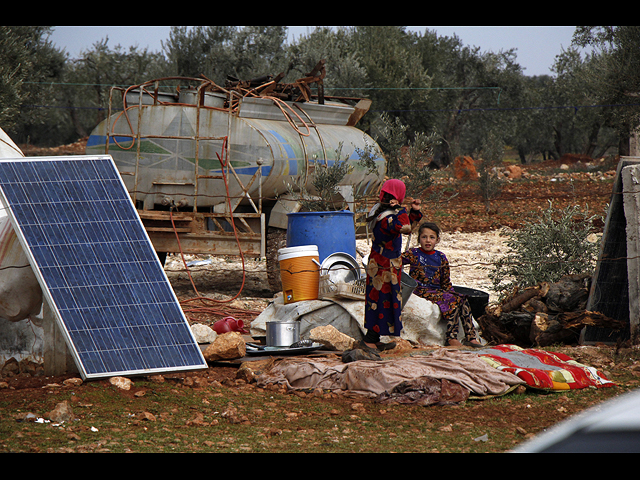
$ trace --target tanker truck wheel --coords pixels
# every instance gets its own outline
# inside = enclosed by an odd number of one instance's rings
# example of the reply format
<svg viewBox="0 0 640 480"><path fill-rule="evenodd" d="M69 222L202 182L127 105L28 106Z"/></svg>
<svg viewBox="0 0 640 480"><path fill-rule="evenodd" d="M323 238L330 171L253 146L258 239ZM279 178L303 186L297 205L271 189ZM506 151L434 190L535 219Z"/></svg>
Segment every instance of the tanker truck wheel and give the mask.
<svg viewBox="0 0 640 480"><path fill-rule="evenodd" d="M278 259L278 250L286 247L286 230L268 226L267 233L266 263L268 282L272 293L275 294L282 291L282 286L280 274L280 269Z"/></svg>

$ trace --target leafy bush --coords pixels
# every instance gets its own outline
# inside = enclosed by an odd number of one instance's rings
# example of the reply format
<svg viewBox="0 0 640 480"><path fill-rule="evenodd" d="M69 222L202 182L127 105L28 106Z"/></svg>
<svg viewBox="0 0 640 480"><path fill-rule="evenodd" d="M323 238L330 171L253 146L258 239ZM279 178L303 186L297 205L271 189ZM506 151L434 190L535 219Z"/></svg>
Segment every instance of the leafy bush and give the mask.
<svg viewBox="0 0 640 480"><path fill-rule="evenodd" d="M493 289L503 297L515 288L523 289L543 282L556 282L564 275L593 272L599 251L599 242L593 242L591 237L593 220L600 217L596 215L589 215L588 210L582 211L579 206L568 207L563 210L555 209L551 203L549 208L543 212L538 222L528 222L523 228L502 234L508 238L507 245L510 249L509 253L494 263L489 276L493 284Z"/></svg>
<svg viewBox="0 0 640 480"><path fill-rule="evenodd" d="M342 154L343 142L340 142L335 151L336 160L330 164L319 162L315 163L313 176L310 181L310 189L305 184L305 179L300 179L299 183L294 180L293 184L286 183L287 191L294 196L300 204L303 211L334 211L346 208L347 205L339 191L339 185L345 176L353 172L354 166L348 162L348 156L341 160Z"/></svg>
<svg viewBox="0 0 640 480"><path fill-rule="evenodd" d="M410 126L405 124L397 117L392 117L383 112L379 118L376 127L378 132L374 137L383 151L387 160L387 177L400 179L406 184L406 196L411 197L418 197L423 194L424 190L433 184L432 171L428 166L433 156L433 148L439 141L437 133L411 132Z"/></svg>
<svg viewBox="0 0 640 480"><path fill-rule="evenodd" d="M311 184L317 195L311 195L305 187L301 187L302 196L299 200L302 205L304 211L327 211L338 210L346 207L346 203L342 202L336 204L335 198L341 198L338 190L338 186L341 180L353 170L353 166L348 164L346 160L342 162L338 159L335 163L328 165L318 163L315 167L315 172Z"/></svg>

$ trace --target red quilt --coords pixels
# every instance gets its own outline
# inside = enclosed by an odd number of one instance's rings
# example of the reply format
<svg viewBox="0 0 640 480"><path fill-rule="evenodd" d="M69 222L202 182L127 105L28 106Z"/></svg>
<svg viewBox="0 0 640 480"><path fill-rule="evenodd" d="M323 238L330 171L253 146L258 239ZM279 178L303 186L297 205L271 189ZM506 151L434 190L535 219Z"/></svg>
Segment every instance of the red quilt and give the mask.
<svg viewBox="0 0 640 480"><path fill-rule="evenodd" d="M529 387L548 390L562 390L579 389L591 387L599 388L615 386L615 383L607 379L603 374L593 367L586 366L575 361L566 355L534 349L524 349L515 345L499 345L481 350L477 352L481 357L491 365L500 370L512 373L526 382Z"/></svg>

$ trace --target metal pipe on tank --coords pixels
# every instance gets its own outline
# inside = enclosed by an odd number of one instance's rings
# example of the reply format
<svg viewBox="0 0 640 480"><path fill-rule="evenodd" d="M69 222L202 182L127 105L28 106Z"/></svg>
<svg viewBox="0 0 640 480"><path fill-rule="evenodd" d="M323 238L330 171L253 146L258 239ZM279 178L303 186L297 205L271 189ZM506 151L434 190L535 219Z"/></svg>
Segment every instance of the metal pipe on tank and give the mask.
<svg viewBox="0 0 640 480"><path fill-rule="evenodd" d="M315 123L311 118L307 112L300 108L299 104L294 104L294 105L301 113L305 115L311 125L316 131L322 147L323 156L324 156L325 165L327 165L328 160L327 159L327 155L325 146L324 141L318 130L318 129Z"/></svg>
<svg viewBox="0 0 640 480"><path fill-rule="evenodd" d="M201 90L205 84L201 83L197 88L196 101L196 120L195 141L194 182L194 192L193 207L194 211L197 211L198 196L199 180L198 182L199 164L199 149L200 119L200 114Z"/></svg>
<svg viewBox="0 0 640 480"><path fill-rule="evenodd" d="M346 155L354 163L359 157L351 147L364 148L365 143L376 144L365 133L338 120L349 116L348 106L336 104L323 105L290 103L301 114L298 122L303 121L309 129L311 135L304 135L283 118L281 112L267 99L242 97L239 92L228 91L228 106L225 110L197 105L170 104L140 105L140 94L137 108L137 121L133 132L128 131L129 121L114 124L123 113L113 115L111 96L108 119L93 131L87 152L99 152L96 140L105 132L104 152L109 153L111 138L130 138L137 143L137 149L127 154L126 149L114 149L112 156L120 168L122 174L134 176L135 180L128 184L135 202L145 196L145 209L153 205L152 196L163 193L193 197L193 208L213 206L224 201L225 193L221 193L222 174L226 172L227 178L232 180L230 196L240 195L246 198L245 202L257 192L260 202L252 207L261 212L263 193L273 192L278 196L286 192L286 183L309 184L314 163L329 165L340 142L344 145L340 160ZM342 183L354 186L358 194L371 193L380 181L383 172L379 167L379 174L370 176L358 166ZM192 190L178 189L177 185L185 185L194 174ZM220 165L215 153L224 155L228 162L226 166ZM203 81L198 89L198 98L210 84ZM216 151L216 141L225 148L225 152ZM192 163L189 175L183 168ZM384 158L378 158L379 165L384 165ZM322 118L321 122L314 121L314 118ZM173 144L166 140L179 140Z"/></svg>
<svg viewBox="0 0 640 480"><path fill-rule="evenodd" d="M136 185L137 183L138 174L139 168L139 164L141 144L141 140L140 129L142 122L142 111L143 99L142 86L140 90L138 110L138 122L137 126L136 149L137 154L136 157ZM136 205L137 199L137 195L138 191L136 187L136 190L134 191L133 200L134 205ZM124 105L125 110L127 105Z"/></svg>

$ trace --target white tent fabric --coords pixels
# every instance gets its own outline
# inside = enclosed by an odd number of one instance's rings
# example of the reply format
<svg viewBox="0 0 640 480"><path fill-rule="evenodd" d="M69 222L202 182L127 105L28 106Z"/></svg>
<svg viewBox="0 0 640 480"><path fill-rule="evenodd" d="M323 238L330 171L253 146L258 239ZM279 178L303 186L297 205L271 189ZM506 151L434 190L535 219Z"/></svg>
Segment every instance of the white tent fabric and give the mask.
<svg viewBox="0 0 640 480"><path fill-rule="evenodd" d="M42 304L42 291L30 265L27 257L12 227L9 217L0 218L0 317L13 322L17 322L36 315L40 312Z"/></svg>
<svg viewBox="0 0 640 480"><path fill-rule="evenodd" d="M42 292L38 282L30 266L29 261L14 231L9 217L2 205L0 205L0 318L15 322L37 315L41 311L42 301ZM0 158L18 158L24 156L19 148L4 131L0 128Z"/></svg>

